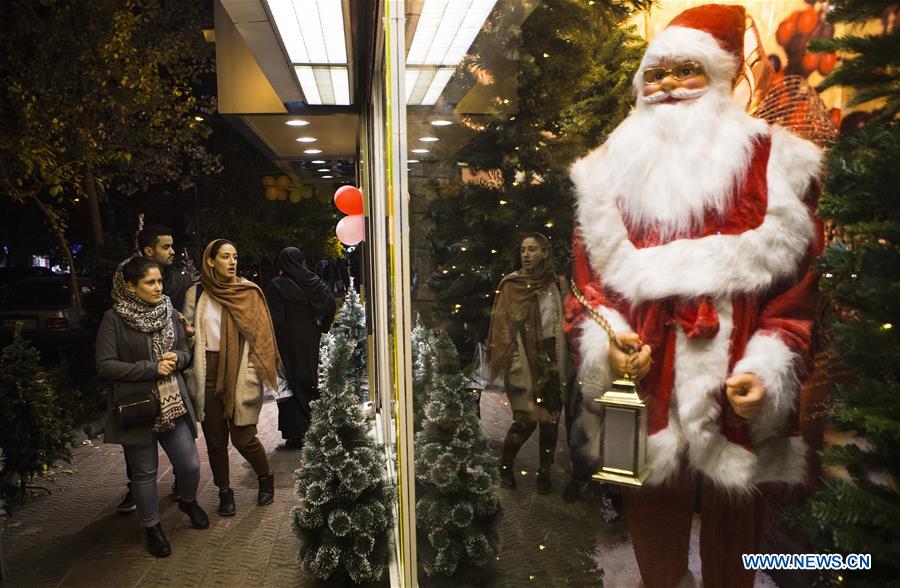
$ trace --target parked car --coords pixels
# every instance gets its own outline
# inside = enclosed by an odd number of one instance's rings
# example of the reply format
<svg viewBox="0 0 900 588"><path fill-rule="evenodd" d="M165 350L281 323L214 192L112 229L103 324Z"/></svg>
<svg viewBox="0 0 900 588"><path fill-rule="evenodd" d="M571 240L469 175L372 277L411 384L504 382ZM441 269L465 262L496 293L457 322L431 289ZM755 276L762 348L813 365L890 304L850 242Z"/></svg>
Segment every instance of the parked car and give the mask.
<svg viewBox="0 0 900 588"><path fill-rule="evenodd" d="M16 323L22 323L22 336L41 348L66 348L89 342L94 334L87 320L76 312L70 277L65 274L51 276L22 278L7 285L0 294L0 342L5 344L11 340ZM83 307L89 307L95 290L90 279L78 277L78 281Z"/></svg>

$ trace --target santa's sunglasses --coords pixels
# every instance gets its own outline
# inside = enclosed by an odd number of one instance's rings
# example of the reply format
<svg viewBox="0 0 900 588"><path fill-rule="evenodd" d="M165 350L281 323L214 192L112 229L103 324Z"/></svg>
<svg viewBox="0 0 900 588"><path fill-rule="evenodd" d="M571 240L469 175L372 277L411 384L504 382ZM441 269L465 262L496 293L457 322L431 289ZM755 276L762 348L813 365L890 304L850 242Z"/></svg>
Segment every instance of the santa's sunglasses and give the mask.
<svg viewBox="0 0 900 588"><path fill-rule="evenodd" d="M654 67L645 69L642 73L642 78L645 84L658 84L670 75L676 80L681 81L695 76L704 72L703 67L698 63L694 61L685 61L670 68L660 67Z"/></svg>

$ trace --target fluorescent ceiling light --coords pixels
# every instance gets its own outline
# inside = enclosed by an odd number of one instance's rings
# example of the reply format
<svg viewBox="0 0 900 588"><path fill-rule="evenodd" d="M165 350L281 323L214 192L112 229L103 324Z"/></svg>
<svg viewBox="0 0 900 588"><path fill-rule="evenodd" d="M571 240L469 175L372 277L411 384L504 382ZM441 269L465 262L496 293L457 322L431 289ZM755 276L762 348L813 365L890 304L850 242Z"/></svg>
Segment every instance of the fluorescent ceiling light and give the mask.
<svg viewBox="0 0 900 588"><path fill-rule="evenodd" d="M407 163L418 163L419 161L420 160L413 159L409 159L408 158Z"/></svg>
<svg viewBox="0 0 900 588"><path fill-rule="evenodd" d="M420 141L425 142L435 142L439 140L437 137L427 136L429 137L423 137L419 138Z"/></svg>
<svg viewBox="0 0 900 588"><path fill-rule="evenodd" d="M415 68L411 67L406 69L406 91L407 105L434 105L454 73L454 68Z"/></svg>
<svg viewBox="0 0 900 588"><path fill-rule="evenodd" d="M310 163L317 164L324 164L327 162L324 160L314 160Z"/></svg>
<svg viewBox="0 0 900 588"><path fill-rule="evenodd" d="M307 149L303 151L303 153L308 154L318 154L322 152L321 150L317 149Z"/></svg>
<svg viewBox="0 0 900 588"><path fill-rule="evenodd" d="M285 48L292 63L339 64L347 64L347 56L341 0L266 0Z"/></svg>
<svg viewBox="0 0 900 588"><path fill-rule="evenodd" d="M425 153L429 153L429 150L427 149L412 149L411 152L414 153L424 154Z"/></svg>
<svg viewBox="0 0 900 588"><path fill-rule="evenodd" d="M314 137L300 137L296 139L297 142L306 143L310 143L318 141L318 139Z"/></svg>
<svg viewBox="0 0 900 588"><path fill-rule="evenodd" d="M335 176L329 175L325 175L321 177L324 179L331 179Z"/></svg>
<svg viewBox="0 0 900 588"><path fill-rule="evenodd" d="M318 105L322 104L337 105L347 105L351 104L349 88L349 75L347 66L319 66L295 65L294 69L308 104Z"/></svg>
<svg viewBox="0 0 900 588"><path fill-rule="evenodd" d="M497 1L495 0L425 0L407 57L407 65L437 65L456 66L466 54Z"/></svg>
<svg viewBox="0 0 900 588"><path fill-rule="evenodd" d="M285 124L289 126L298 127L306 126L310 124L310 122L305 120L297 119L288 120Z"/></svg>
<svg viewBox="0 0 900 588"><path fill-rule="evenodd" d="M316 171L321 172L328 172L332 171L328 168L322 168L324 169L319 169Z"/></svg>
<svg viewBox="0 0 900 588"><path fill-rule="evenodd" d="M452 124L452 121L446 120L434 120L429 123L434 126L447 126Z"/></svg>

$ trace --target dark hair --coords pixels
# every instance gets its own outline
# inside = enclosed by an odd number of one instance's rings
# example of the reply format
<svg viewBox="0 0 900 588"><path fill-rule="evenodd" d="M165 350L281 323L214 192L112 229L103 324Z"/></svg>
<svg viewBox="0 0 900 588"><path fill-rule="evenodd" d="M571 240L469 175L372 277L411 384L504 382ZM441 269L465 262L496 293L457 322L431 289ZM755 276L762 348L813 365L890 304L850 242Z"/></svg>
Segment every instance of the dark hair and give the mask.
<svg viewBox="0 0 900 588"><path fill-rule="evenodd" d="M155 248L158 240L160 236L173 236L172 230L167 227L159 225L152 225L144 228L138 235L138 245L141 253L143 253L145 247Z"/></svg>
<svg viewBox="0 0 900 588"><path fill-rule="evenodd" d="M127 282L136 285L139 280L146 276L150 269L155 268L162 272L159 264L151 259L141 256L136 256L129 260L122 268L123 279Z"/></svg>
<svg viewBox="0 0 900 588"><path fill-rule="evenodd" d="M219 250L222 246L227 244L230 245L236 249L236 246L230 241L226 239L219 239L214 241L210 249L209 258L214 260Z"/></svg>
<svg viewBox="0 0 900 588"><path fill-rule="evenodd" d="M536 240L541 248L546 251L552 253L552 245L550 239L546 236L541 233L537 232L531 232L522 236L520 240L520 245L525 240L529 238Z"/></svg>

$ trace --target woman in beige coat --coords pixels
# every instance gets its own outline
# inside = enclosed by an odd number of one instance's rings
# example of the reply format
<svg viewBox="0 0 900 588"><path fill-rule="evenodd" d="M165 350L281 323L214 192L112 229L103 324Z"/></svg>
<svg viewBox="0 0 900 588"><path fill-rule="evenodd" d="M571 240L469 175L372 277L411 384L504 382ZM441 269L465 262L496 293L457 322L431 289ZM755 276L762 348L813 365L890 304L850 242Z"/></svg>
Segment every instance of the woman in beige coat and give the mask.
<svg viewBox="0 0 900 588"><path fill-rule="evenodd" d="M230 516L235 514L234 493L230 486L228 451L228 439L252 466L259 479L258 506L269 504L274 500L274 478L264 448L257 437L257 424L263 401L263 384L275 388L278 357L271 319L263 293L255 283L237 277L237 250L232 242L219 238L206 247L201 265L201 282L186 293L183 315L194 327L194 375L193 388L196 392L195 406L197 418L201 421L214 481L219 490L219 515Z"/></svg>

